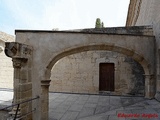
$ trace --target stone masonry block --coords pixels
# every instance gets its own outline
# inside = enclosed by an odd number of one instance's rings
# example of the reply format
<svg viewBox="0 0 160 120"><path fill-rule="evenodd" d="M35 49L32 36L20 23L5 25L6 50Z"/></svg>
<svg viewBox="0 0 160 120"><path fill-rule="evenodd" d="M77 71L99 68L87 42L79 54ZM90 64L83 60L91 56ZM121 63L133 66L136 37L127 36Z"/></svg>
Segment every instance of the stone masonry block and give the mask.
<svg viewBox="0 0 160 120"><path fill-rule="evenodd" d="M28 77L27 78L28 72L27 70L21 70L20 75L20 79L27 79Z"/></svg>
<svg viewBox="0 0 160 120"><path fill-rule="evenodd" d="M25 84L21 84L19 85L20 89L20 91L24 92L25 91L31 90L32 88L32 84L31 83L27 83Z"/></svg>

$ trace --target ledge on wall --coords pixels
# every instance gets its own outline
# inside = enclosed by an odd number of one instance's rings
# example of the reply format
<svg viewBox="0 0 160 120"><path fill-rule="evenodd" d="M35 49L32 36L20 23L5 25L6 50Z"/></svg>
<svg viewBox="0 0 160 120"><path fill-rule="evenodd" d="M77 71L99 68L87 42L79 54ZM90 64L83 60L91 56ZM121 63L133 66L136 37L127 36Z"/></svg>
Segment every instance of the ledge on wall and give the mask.
<svg viewBox="0 0 160 120"><path fill-rule="evenodd" d="M25 32L40 33L45 33L43 32L52 33L74 33L78 34L76 33L85 34L105 34L109 35L107 34L112 35L125 35L140 36L149 36L153 37L154 35L153 36L153 31L152 26L148 25L150 26L137 26L121 27L114 27L98 28L90 28L82 29L66 30L62 31L58 30L59 31L47 30L15 30L15 34L17 34L17 32L23 32L21 33Z"/></svg>

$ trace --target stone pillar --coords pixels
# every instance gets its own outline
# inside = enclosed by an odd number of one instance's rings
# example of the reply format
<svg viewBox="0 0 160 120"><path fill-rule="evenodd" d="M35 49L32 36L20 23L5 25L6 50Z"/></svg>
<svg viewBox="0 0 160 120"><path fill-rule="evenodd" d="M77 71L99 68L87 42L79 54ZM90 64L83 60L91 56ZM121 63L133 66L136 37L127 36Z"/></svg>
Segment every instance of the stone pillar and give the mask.
<svg viewBox="0 0 160 120"><path fill-rule="evenodd" d="M17 103L21 101L20 98L21 100L20 93L20 87L19 86L21 82L21 70L22 64L24 64L27 60L20 58L13 58L12 61L13 61L14 73L14 103Z"/></svg>
<svg viewBox="0 0 160 120"><path fill-rule="evenodd" d="M145 77L145 97L147 98L151 98L149 99L154 98L156 88L155 85L154 75L144 75Z"/></svg>
<svg viewBox="0 0 160 120"><path fill-rule="evenodd" d="M20 102L20 96L19 87L20 75L20 71L22 64L22 60L17 58L13 59L12 58L14 70L14 83L13 81L14 85L13 84L14 88L14 92L13 90L14 94L13 99L13 104L15 104L19 102ZM15 106L9 114L14 117L15 114L17 109L17 106ZM20 116L20 108L19 106L18 112L18 116Z"/></svg>
<svg viewBox="0 0 160 120"><path fill-rule="evenodd" d="M15 42L6 42L5 45L5 52L6 56L11 57L13 62L14 72L14 97L13 104L18 103L28 99L32 98L32 83L28 76L32 75L28 72L31 68L30 67L30 62L32 58L32 47L27 45ZM26 114L32 110L32 102L28 103L25 103L20 105L18 114L19 116L22 115ZM10 114L14 116L15 112L16 114L17 107L16 105L10 113ZM30 114L26 116L26 119L32 119L32 114Z"/></svg>
<svg viewBox="0 0 160 120"><path fill-rule="evenodd" d="M42 87L41 91L42 89L41 94L41 108L42 106L41 113L41 120L48 120L49 111L48 113L49 109L48 111L49 105L49 91L50 81L52 80L41 80L41 89Z"/></svg>

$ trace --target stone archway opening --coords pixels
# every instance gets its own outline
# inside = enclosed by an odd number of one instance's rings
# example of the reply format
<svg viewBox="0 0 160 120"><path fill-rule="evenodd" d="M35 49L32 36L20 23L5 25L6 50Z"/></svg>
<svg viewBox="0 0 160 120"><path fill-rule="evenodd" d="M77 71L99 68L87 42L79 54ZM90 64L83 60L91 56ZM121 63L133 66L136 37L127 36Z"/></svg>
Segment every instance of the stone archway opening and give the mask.
<svg viewBox="0 0 160 120"><path fill-rule="evenodd" d="M114 63L115 67L115 91L109 94L120 95L125 95L144 96L145 88L144 71L142 66L132 58L123 54L116 52L104 50L90 50L92 51L87 51L68 55L60 59L56 62L51 70L51 74L49 90L50 92L66 93L91 94L105 94L104 92L99 93L99 64L102 63ZM58 99L59 94L54 94L55 96L51 94L49 94L49 99L50 101L54 100L56 105L54 105L54 102L50 102L49 105L49 117L51 118L56 112L57 111L53 109L59 106L61 105L55 100ZM69 95L64 94L67 96Z"/></svg>
<svg viewBox="0 0 160 120"><path fill-rule="evenodd" d="M114 63L115 65L115 88L116 88L113 94L120 95L140 95L144 96L145 95L144 90L145 92L145 78L144 76L145 72L143 66L138 62L135 60L140 60L144 61L144 57L137 57L134 52L123 48L117 49L110 51L108 51L109 46L99 45L95 46L94 44L94 46L90 46L78 48L68 51L67 51L56 56L56 57L49 63L54 65L52 69L51 70L51 80L50 91L55 92L60 92L81 93L94 93L98 94L99 92L99 64L104 62L107 63ZM86 74L90 72L93 74L88 75ZM124 51L126 51L127 55L125 54L124 56ZM85 63L86 59L89 61ZM87 76L91 76L88 79ZM95 70L94 72L90 70ZM86 83L90 85L87 86ZM84 80L87 79L88 81ZM95 57L95 59L92 58ZM133 57L136 56L135 58ZM86 64L81 64L84 63ZM90 66L89 68L87 67ZM78 69L81 68L83 69Z"/></svg>

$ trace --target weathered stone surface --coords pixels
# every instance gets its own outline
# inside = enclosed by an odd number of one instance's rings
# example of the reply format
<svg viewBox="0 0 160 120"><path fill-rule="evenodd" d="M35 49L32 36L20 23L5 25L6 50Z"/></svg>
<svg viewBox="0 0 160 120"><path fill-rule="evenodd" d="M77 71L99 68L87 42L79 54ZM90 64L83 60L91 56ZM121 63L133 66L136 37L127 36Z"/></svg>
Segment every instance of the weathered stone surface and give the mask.
<svg viewBox="0 0 160 120"><path fill-rule="evenodd" d="M32 52L32 47L27 45L15 42L5 42L5 52L6 56L13 58L13 57L16 58L21 58L26 59L31 56Z"/></svg>
<svg viewBox="0 0 160 120"><path fill-rule="evenodd" d="M71 111L67 111L61 119L62 120L75 120L77 117L79 113L80 112Z"/></svg>
<svg viewBox="0 0 160 120"><path fill-rule="evenodd" d="M43 89L41 92L41 84L40 80L45 79L50 79L51 71L52 67L56 64L58 64L58 60L62 60L64 57L78 53L101 50L116 52L126 55L127 57L131 57L139 62L143 62L141 65L143 66L145 72L149 74L154 74L154 64L155 62L153 58L155 58L154 54L155 40L154 36L143 35L143 34L136 36L129 34L121 34L120 32L116 32L116 34L108 33L109 34L99 32L99 34L93 32L91 33L85 33L81 31L40 31L16 30L16 42L23 43L33 47L33 54L30 66L32 65L32 69L31 78L32 82L33 96L38 95L45 96ZM67 75L64 75L64 77L69 76L68 81L64 82L61 78L58 82L58 77L54 77L55 80L58 87L56 89L60 89L60 85L60 84L64 83L65 84L61 89L62 89L68 92L70 91L81 92L81 90L90 92L92 93L98 90L96 85L97 83L95 79L93 84L93 80L92 76L89 71L94 68L94 69L98 67L98 65L93 66L87 64L95 61L100 62L104 61L106 62L110 62L114 61L116 63L116 58L115 54L112 59L104 58L97 60L97 58L86 58L86 62L84 65L80 65L74 66L80 71L75 71L74 67L71 68L69 66L65 68L61 65L59 71L63 71L64 69L68 69ZM33 109L34 107L38 108L33 115L33 119L41 119L43 115L42 106L37 106L40 104L33 104ZM152 88L149 83L149 90L147 86L145 90L146 94L150 92ZM127 79L123 73L122 75L117 77L124 81ZM126 72L128 66L127 64L126 68L121 66L123 72ZM146 60L150 65L150 67L145 67L149 64L145 64L143 61ZM73 80L69 80L73 73L75 75ZM45 99L42 97L44 103L47 103L48 99ZM87 86L85 89L81 89L83 84ZM120 61L124 61L124 56L121 56ZM79 64L82 62L76 59L76 63ZM82 72L84 74L76 75L76 72L78 73ZM120 72L117 67L116 73ZM128 90L124 89L125 94ZM151 94L147 94L152 98ZM127 84L126 85L122 87L126 88ZM135 29L131 27L130 30ZM120 30L126 29L125 27ZM84 58L85 54L81 57ZM87 65L86 69L83 68ZM153 47L147 47L151 45ZM65 87L69 85L69 88ZM124 74L129 74L128 72ZM57 75L61 76L62 74ZM111 108L114 109L114 107ZM93 55L88 55L91 56ZM59 73L54 73L57 74Z"/></svg>
<svg viewBox="0 0 160 120"><path fill-rule="evenodd" d="M79 93L83 92L88 93L98 93L98 79L99 75L98 73L99 63L104 62L115 63L115 91L120 94L132 93L133 94L141 94L145 92L145 96L149 98L153 97L155 93L155 86L157 86L157 92L159 91L160 81L155 82L156 77L155 73L159 74L159 59L160 33L159 14L157 8L159 8L160 4L159 0L147 1L138 0L130 2L129 13L127 20L127 25L151 25L153 26L132 27L128 27L96 29L88 29L73 31L29 31L17 30L16 33L16 43L10 44L10 51L6 51L7 55L11 57L16 56L20 58L25 58L30 52L20 43L24 43L34 48L32 59L26 68L18 62L13 64L15 69L15 90L17 90L21 87L18 81L21 83L32 82L33 90L32 89L33 96L37 95L41 95L42 106L37 103L32 106L38 108L34 115L34 119L43 119L48 118L47 114L48 110L48 89L49 85L41 85L40 79L50 79L51 68L62 60L62 63L56 70L53 77L53 85L57 85L50 90L66 92L75 92ZM17 102L25 97L32 97L31 90L24 91L19 94L15 93ZM96 51L98 50L113 51L106 53L94 53L88 54L87 51ZM5 79L6 77L7 70L0 73L0 79ZM82 112L79 115L85 116L90 114L94 111L87 109L90 111ZM4 47L1 43L1 39L5 35L1 33L0 34L1 55ZM122 101L125 106L135 101L131 99L127 101ZM92 105L97 103L98 98L94 97L94 100L89 98L89 101L94 103ZM117 119L115 114L114 116L106 116L110 119ZM155 99L159 100L159 92L156 93ZM116 100L112 100L112 105L116 105ZM131 60L125 61L130 56L134 61ZM7 41L11 36L9 36L3 41ZM143 112L140 110L136 110L133 112ZM23 72L23 67L28 70ZM145 73L145 79L141 74ZM113 110L116 106L110 106ZM2 59L2 64L6 63ZM141 66L135 62L136 61L142 65ZM73 98L74 102L78 98ZM144 87L144 78L145 80L145 89ZM20 48L22 52L18 52ZM63 58L67 56L71 58ZM69 112L66 116L70 116ZM77 55L78 52L81 55ZM155 58L155 52L157 55ZM150 110L146 111L150 113ZM30 73L28 72L30 68ZM153 35L154 32L155 38ZM157 73L155 70L156 67Z"/></svg>
<svg viewBox="0 0 160 120"><path fill-rule="evenodd" d="M116 52L104 51L87 51L89 52L84 52L68 56L61 59L58 62L52 69L51 74L51 82L50 91L57 92L62 92L83 93L99 93L99 64L102 63L114 63L116 69L115 76L115 91L119 93L114 93L117 94L125 94L130 93L136 95L144 95L144 71L142 67L139 63L135 61L131 58L124 55ZM96 60L91 62L90 59L94 59L95 56Z"/></svg>
<svg viewBox="0 0 160 120"><path fill-rule="evenodd" d="M75 31L80 31L86 33L84 32L89 33L101 33L105 34L103 33L110 34L122 34L126 35L124 34L135 35L144 35L153 36L153 31L151 26L135 26L133 27L134 26L130 27L122 28L124 27L111 28L113 27L109 28L94 29L87 29L77 30Z"/></svg>
<svg viewBox="0 0 160 120"><path fill-rule="evenodd" d="M158 91L157 91L155 96L155 100L156 98L160 103L160 92Z"/></svg>
<svg viewBox="0 0 160 120"><path fill-rule="evenodd" d="M139 26L150 25L153 29L153 33L155 37L156 42L155 40L156 45L155 50L156 57L155 60L156 62L155 67L157 75L158 76L160 72L160 54L159 47L160 49L160 21L160 15L158 11L159 11L160 5L160 1L158 0L154 0L150 1L146 0L138 0L134 1L134 0L130 2L128 15L126 25L129 26ZM155 87L155 84L157 84L156 86L156 90L159 91L160 89L160 85L159 78L157 77L157 81L154 83L153 83ZM159 98L158 95L159 97L158 92L155 97L158 98ZM155 92L153 92L149 94L155 94ZM147 47L151 47L153 46L149 46Z"/></svg>

